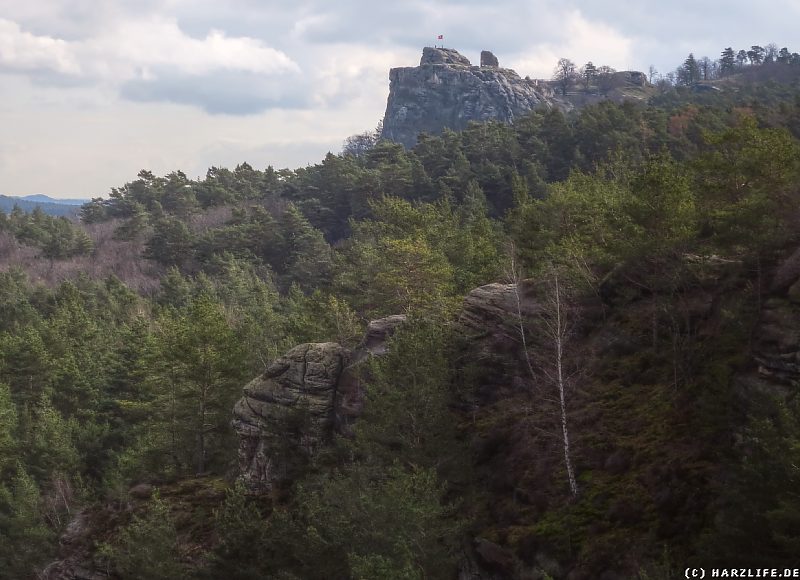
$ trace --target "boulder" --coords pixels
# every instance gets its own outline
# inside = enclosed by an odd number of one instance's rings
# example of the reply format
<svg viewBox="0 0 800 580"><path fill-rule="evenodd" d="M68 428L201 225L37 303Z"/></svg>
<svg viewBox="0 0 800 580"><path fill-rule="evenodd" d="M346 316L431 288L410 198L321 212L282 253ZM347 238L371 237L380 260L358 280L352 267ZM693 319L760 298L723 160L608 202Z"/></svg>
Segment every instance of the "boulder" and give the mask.
<svg viewBox="0 0 800 580"><path fill-rule="evenodd" d="M239 436L239 464L243 481L252 491L265 491L271 489L274 483L285 478L289 472L286 462L276 461L276 457L285 455L288 449L298 450L309 456L327 436L331 426L336 385L349 355L348 351L336 343L300 344L272 363L263 375L250 382L244 389L244 396L237 403L234 409L233 426Z"/></svg>
<svg viewBox="0 0 800 580"><path fill-rule="evenodd" d="M499 67L499 62L496 56L490 51L485 50L481 52L480 61L480 67Z"/></svg>
<svg viewBox="0 0 800 580"><path fill-rule="evenodd" d="M465 57L453 49L425 47L420 62L420 66L429 65L440 65L471 66L471 62Z"/></svg>

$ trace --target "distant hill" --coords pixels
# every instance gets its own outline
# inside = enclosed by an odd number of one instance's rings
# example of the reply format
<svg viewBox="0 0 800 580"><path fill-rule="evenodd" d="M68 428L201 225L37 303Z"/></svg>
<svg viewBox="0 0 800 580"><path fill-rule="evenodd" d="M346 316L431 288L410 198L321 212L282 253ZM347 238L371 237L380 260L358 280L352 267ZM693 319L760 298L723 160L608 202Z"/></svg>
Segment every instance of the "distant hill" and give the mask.
<svg viewBox="0 0 800 580"><path fill-rule="evenodd" d="M21 199L39 203L51 203L67 205L77 205L79 206L89 202L89 199L66 199L52 198L43 194L34 194L32 195L24 196L19 199Z"/></svg>
<svg viewBox="0 0 800 580"><path fill-rule="evenodd" d="M44 195L38 194L24 197L17 197L0 195L0 210L7 213L12 211L15 205L25 212L30 212L39 207L46 214L54 216L59 216L76 217L79 213L80 205L89 200L76 200L78 199L64 200L54 199Z"/></svg>

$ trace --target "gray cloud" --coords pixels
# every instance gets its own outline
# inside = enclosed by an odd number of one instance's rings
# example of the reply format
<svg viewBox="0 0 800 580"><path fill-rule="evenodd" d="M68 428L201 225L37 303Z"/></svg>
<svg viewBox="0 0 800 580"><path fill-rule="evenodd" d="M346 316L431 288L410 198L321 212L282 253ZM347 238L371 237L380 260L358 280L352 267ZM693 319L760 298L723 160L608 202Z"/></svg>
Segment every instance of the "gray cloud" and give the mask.
<svg viewBox="0 0 800 580"><path fill-rule="evenodd" d="M249 72L231 71L216 71L211 74L199 76L186 74L174 69L165 68L156 70L154 79L137 79L126 82L120 87L120 94L124 98L139 102L167 102L196 106L211 114L250 115L259 113L271 108L286 109L307 108L310 104L309 94L310 87L304 85L302 81L290 76L273 78Z"/></svg>

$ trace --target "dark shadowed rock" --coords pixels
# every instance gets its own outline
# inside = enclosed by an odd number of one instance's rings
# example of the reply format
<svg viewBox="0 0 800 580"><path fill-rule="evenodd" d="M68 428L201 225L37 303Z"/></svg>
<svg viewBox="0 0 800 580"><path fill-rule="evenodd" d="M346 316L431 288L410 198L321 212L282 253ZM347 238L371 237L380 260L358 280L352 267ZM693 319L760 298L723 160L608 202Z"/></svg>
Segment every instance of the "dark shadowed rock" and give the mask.
<svg viewBox="0 0 800 580"><path fill-rule="evenodd" d="M530 360L526 355L521 339L520 328L520 313L524 322L534 320L541 312L541 306L534 296L534 284L530 281L522 281L520 285L495 283L473 289L465 298L458 320L459 332L464 351L462 355L465 364L471 367L476 382L475 399L466 404L484 405L508 396L510 392L526 390L532 378L526 361ZM528 347L532 347L537 335L526 328L526 335L530 341Z"/></svg>
<svg viewBox="0 0 800 580"><path fill-rule="evenodd" d="M475 541L475 550L482 562L490 568L508 575L513 571L515 559L512 553L508 550L494 543L484 539L480 538Z"/></svg>
<svg viewBox="0 0 800 580"><path fill-rule="evenodd" d="M394 333L397 327L407 320L405 315L393 315L380 319L371 321L368 326L366 333L361 343L355 350L352 357L351 364L356 364L371 356L382 355L388 350L387 341Z"/></svg>
<svg viewBox="0 0 800 580"><path fill-rule="evenodd" d="M494 283L475 288L465 297L459 321L466 334L479 334L512 335L516 341L518 332L519 314L526 320L538 312L539 307L532 297L532 284L528 281L522 281L518 289L515 284Z"/></svg>
<svg viewBox="0 0 800 580"><path fill-rule="evenodd" d="M481 52L480 63L480 67L499 67L499 62L496 56L490 51L485 50Z"/></svg>
<svg viewBox="0 0 800 580"><path fill-rule="evenodd" d="M556 101L550 88L544 83L521 78L512 70L499 68L493 54L485 59L495 64L480 66L471 66L470 62L455 50L425 47L419 67L392 68L390 72L390 92L383 124L382 137L411 147L416 143L418 134L422 132L438 134L445 128L464 130L469 122L499 121L508 123L540 106L551 107Z"/></svg>
<svg viewBox="0 0 800 580"><path fill-rule="evenodd" d="M350 358L348 366L344 369L339 379L336 392L334 426L338 433L348 436L352 435L351 426L360 415L363 409L365 397L364 383L367 378L367 367L364 363L374 356L381 356L387 352L389 340L396 330L406 319L405 315L394 315L370 322L366 333L361 343L353 352Z"/></svg>
<svg viewBox="0 0 800 580"><path fill-rule="evenodd" d="M285 452L288 442L309 456L326 437L331 427L336 384L349 356L348 351L336 343L300 344L271 364L264 374L250 382L244 389L244 396L234 407L233 425L240 438L239 461L242 479L252 490L266 490L287 475L287 466L276 459L279 448Z"/></svg>

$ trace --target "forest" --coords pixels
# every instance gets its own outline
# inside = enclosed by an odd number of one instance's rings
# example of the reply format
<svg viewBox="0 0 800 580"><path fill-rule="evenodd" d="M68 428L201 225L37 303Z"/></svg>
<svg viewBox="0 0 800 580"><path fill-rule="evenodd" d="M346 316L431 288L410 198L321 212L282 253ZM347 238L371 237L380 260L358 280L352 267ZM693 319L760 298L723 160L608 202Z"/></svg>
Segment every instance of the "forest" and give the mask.
<svg viewBox="0 0 800 580"><path fill-rule="evenodd" d="M535 111L512 124L473 124L465 131L422 136L414 149L380 140L296 169L211 167L203 179L190 179L180 169L161 177L146 170L82 208L80 221L17 210L0 216L0 579L48 578L55 565L79 554L84 578L163 579L192 578L627 578L674 578L690 565L795 567L800 547L800 408L797 395L800 277L800 83L743 77L734 90L696 92L689 86L669 86L646 102L602 102L566 115L556 109ZM294 474L269 494L251 494L237 478L237 443L230 416L244 385L290 348L308 342L357 346L371 320L396 314L407 316L384 355L368 362L366 408L348 436L332 434L324 449L310 457L288 440L284 452ZM520 306L512 323L517 380L507 380L504 362L480 363L459 326L465 295L489 283L512 284L518 305L527 300L543 305L533 315ZM768 376L775 386L758 389L749 377ZM81 543L63 540L80 527ZM762 354L775 347L780 366Z"/></svg>

